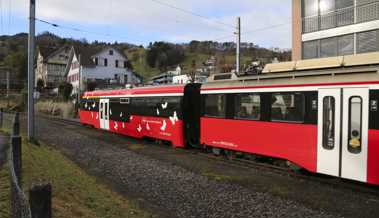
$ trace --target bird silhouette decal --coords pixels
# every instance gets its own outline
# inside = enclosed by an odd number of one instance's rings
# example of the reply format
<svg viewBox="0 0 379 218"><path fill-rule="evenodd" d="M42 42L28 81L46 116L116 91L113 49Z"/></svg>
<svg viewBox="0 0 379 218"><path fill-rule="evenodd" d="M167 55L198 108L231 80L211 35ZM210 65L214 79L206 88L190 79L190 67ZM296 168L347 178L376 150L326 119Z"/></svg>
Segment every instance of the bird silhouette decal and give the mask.
<svg viewBox="0 0 379 218"><path fill-rule="evenodd" d="M162 125L160 129L162 130L160 131L165 131L167 126L167 124L165 120L164 119Z"/></svg>
<svg viewBox="0 0 379 218"><path fill-rule="evenodd" d="M140 123L137 129L138 132L141 132L142 131L142 127Z"/></svg>
<svg viewBox="0 0 379 218"><path fill-rule="evenodd" d="M168 102L163 103L165 104L161 104L162 108L163 109L167 109L168 105Z"/></svg>

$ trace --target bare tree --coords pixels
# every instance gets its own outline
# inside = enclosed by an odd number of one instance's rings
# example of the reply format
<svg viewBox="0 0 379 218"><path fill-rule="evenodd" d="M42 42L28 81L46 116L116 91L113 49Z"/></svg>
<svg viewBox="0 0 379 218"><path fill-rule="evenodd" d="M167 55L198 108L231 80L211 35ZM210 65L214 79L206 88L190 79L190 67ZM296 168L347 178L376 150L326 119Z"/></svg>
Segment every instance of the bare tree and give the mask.
<svg viewBox="0 0 379 218"><path fill-rule="evenodd" d="M196 78L195 79L196 75L196 60L192 60L191 67L191 71L190 69L188 73L187 74L187 75L190 79L190 82L193 83L194 83Z"/></svg>

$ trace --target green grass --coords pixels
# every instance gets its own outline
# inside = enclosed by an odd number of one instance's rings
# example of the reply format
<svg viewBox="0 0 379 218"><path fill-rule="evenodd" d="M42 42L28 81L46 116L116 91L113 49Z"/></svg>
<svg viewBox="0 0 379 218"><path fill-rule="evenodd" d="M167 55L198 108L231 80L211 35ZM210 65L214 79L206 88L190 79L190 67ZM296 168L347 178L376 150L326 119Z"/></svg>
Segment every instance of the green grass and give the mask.
<svg viewBox="0 0 379 218"><path fill-rule="evenodd" d="M48 182L52 184L53 190L53 200L52 198L53 215L55 218L72 217L94 218L117 217L126 217L137 218L152 217L151 214L141 209L133 202L112 191L105 185L101 183L94 177L89 175L59 152L50 147L43 144L39 146L28 144L24 139L23 148L23 186L24 190L28 190L34 182ZM4 203L9 197L9 184L3 183L3 181L9 181L9 176L6 167L0 173L1 182L0 185L0 213L8 214L10 204Z"/></svg>
<svg viewBox="0 0 379 218"><path fill-rule="evenodd" d="M10 200L9 202L10 196L10 187L9 180L10 176L8 168L8 165L4 165L3 168L0 169L0 217L11 217L10 214Z"/></svg>
<svg viewBox="0 0 379 218"><path fill-rule="evenodd" d="M146 59L146 50L142 48L134 48L126 51L126 54L130 59L135 71L141 75L144 79L146 83L151 77L152 77L159 74L160 73L159 69L155 68L152 68L147 64Z"/></svg>

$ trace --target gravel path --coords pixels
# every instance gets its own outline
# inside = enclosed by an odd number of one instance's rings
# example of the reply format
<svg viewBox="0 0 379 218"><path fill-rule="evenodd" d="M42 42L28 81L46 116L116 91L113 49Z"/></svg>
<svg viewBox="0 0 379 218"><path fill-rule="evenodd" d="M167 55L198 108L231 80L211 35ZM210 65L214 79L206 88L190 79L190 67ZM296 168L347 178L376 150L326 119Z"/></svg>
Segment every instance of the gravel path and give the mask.
<svg viewBox="0 0 379 218"><path fill-rule="evenodd" d="M115 145L83 135L77 132L74 127L67 127L63 128L60 124L42 119L38 121L38 136L45 142L56 146L69 157L92 173L120 185L125 193L132 193L145 200L157 210L161 211L161 217L181 217L185 218L214 217L297 217L301 218L308 217L336 217L321 211L315 211L295 202L281 199L265 193L255 192L241 186L221 181L214 180L202 175L196 174L184 168L162 161L150 158L126 149L122 149L122 145Z"/></svg>

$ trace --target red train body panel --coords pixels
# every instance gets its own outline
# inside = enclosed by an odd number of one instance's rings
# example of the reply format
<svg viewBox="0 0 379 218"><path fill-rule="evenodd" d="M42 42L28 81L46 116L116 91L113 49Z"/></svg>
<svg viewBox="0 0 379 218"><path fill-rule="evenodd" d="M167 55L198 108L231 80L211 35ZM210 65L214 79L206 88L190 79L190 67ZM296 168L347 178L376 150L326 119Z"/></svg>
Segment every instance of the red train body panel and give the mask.
<svg viewBox="0 0 379 218"><path fill-rule="evenodd" d="M367 182L371 184L375 184L379 185L379 130L369 130L368 141L368 165L367 178Z"/></svg>
<svg viewBox="0 0 379 218"><path fill-rule="evenodd" d="M262 155L289 160L310 171L316 172L317 146L317 126L311 125L261 122L237 120L229 120L210 118L201 118L201 142L204 144L225 149Z"/></svg>

